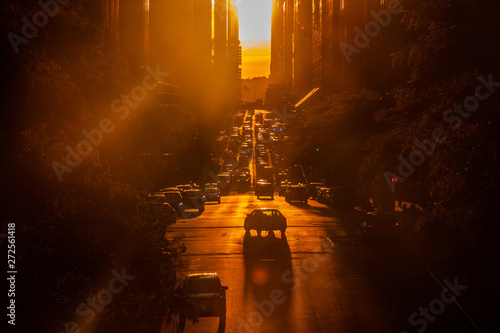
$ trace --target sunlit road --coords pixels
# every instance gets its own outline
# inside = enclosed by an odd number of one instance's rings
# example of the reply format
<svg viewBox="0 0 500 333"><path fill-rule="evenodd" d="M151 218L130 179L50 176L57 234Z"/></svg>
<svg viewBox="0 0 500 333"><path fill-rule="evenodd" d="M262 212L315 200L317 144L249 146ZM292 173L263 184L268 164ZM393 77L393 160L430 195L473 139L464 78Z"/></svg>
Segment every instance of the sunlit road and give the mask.
<svg viewBox="0 0 500 333"><path fill-rule="evenodd" d="M413 317L413 326L409 322L409 317L421 307L428 308L431 301L439 299L442 291L407 247L402 245L367 247L360 243L358 224L354 213L347 216L335 216L334 210L310 200L310 205L290 205L277 195L274 200L257 200L252 193L238 195L224 196L221 204L207 204L204 214L190 219L179 220L167 234L168 238L181 235L188 249L184 257L188 269L180 275L190 272L218 272L224 285L230 286L227 292L227 319L226 332L415 332L475 332L455 304L445 304L443 309L435 307L433 311L438 314L419 314ZM246 237L243 228L243 221L247 213L258 207L278 208L288 219L288 227L285 239L281 240L279 231L273 239L264 233L262 238L257 237L254 230L250 238ZM200 318L199 324L187 323L185 332L217 332L218 318Z"/></svg>

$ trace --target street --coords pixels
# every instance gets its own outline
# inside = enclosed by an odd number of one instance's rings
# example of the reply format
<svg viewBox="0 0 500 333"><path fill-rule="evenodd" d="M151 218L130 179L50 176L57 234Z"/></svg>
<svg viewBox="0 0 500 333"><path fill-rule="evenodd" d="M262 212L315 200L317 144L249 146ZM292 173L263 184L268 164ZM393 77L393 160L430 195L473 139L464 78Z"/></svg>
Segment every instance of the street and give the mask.
<svg viewBox="0 0 500 333"><path fill-rule="evenodd" d="M221 204L207 204L205 212L199 216L178 221L167 234L168 238L180 236L187 247L184 257L187 267L180 275L195 272L218 272L223 284L229 286L227 293L227 332L449 332L474 332L473 328L455 304L448 304L442 311L432 310L439 315L428 313L429 319L420 314L413 317L413 326L409 322L409 317L421 307L428 308L431 301L440 297L442 290L407 246L403 243L368 247L362 244L359 237L359 214L353 213L338 217L334 210L310 200L310 205L291 205L276 195L274 200L258 200L250 192L246 194L223 196ZM268 237L266 231L259 238L253 230L249 238L243 229L244 215L259 207L278 208L287 218L288 226L285 239L280 239L280 233L275 231L275 237ZM187 322L185 332L217 332L218 318L201 318L198 324ZM453 281L453 275L447 279Z"/></svg>

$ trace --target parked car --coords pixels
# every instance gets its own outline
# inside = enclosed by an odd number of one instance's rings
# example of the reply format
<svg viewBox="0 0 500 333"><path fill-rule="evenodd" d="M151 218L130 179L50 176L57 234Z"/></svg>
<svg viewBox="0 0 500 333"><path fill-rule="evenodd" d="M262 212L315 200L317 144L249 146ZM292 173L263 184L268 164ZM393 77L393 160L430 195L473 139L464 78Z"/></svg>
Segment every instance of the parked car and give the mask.
<svg viewBox="0 0 500 333"><path fill-rule="evenodd" d="M355 205L356 201L356 194L352 188L346 187L336 187L329 191L327 195L327 205L333 208L338 209L353 209Z"/></svg>
<svg viewBox="0 0 500 333"><path fill-rule="evenodd" d="M285 201L289 203L293 201L297 201L302 202L307 205L308 199L308 194L307 196L306 186L300 185L289 185L285 193Z"/></svg>
<svg viewBox="0 0 500 333"><path fill-rule="evenodd" d="M372 213L368 213L365 217L361 225L361 239L366 243L373 243L377 241L381 241L383 242L396 240L399 235L399 225L398 221L394 215L379 213L376 212Z"/></svg>
<svg viewBox="0 0 500 333"><path fill-rule="evenodd" d="M273 184L270 182L266 180L258 180L256 184L255 190L255 194L259 200L261 196L270 196L272 200L273 198L274 200L274 191Z"/></svg>
<svg viewBox="0 0 500 333"><path fill-rule="evenodd" d="M168 203L164 195L160 193L154 193L156 194L151 194L148 196L148 200L154 204L156 208L161 212L159 213L166 217L166 221L167 225L175 224L177 220L177 216L176 212L172 206Z"/></svg>
<svg viewBox="0 0 500 333"><path fill-rule="evenodd" d="M280 182L279 187L279 196L284 196L288 187L290 184L290 182L284 180Z"/></svg>
<svg viewBox="0 0 500 333"><path fill-rule="evenodd" d="M317 199L318 203L326 204L326 197L327 191L331 188L326 187L325 188L321 188L321 189L318 194L318 198Z"/></svg>
<svg viewBox="0 0 500 333"><path fill-rule="evenodd" d="M176 186L178 190L182 192L187 190L191 190L192 188L193 187L189 184L186 184L182 185L178 185Z"/></svg>
<svg viewBox="0 0 500 333"><path fill-rule="evenodd" d="M312 182L307 185L307 194L309 198L316 200L317 198L318 193L316 189L319 187L323 186L323 184L318 182Z"/></svg>
<svg viewBox="0 0 500 333"><path fill-rule="evenodd" d="M179 214L180 214L184 211L183 208L182 197L181 192L177 190L178 191L162 191L161 193L165 198L166 200L175 211Z"/></svg>
<svg viewBox="0 0 500 333"><path fill-rule="evenodd" d="M167 187L162 189L161 188L158 192L174 191L178 191L180 190L176 187Z"/></svg>
<svg viewBox="0 0 500 333"><path fill-rule="evenodd" d="M336 192L338 192L338 187L332 187L326 191L325 198L325 204L331 207L333 207L334 197L335 199Z"/></svg>
<svg viewBox="0 0 500 333"><path fill-rule="evenodd" d="M280 230L283 236L287 227L287 220L278 209L265 208L254 209L245 219L244 226L245 231L250 232L250 230L256 230L258 235L260 235L262 231L267 231Z"/></svg>
<svg viewBox="0 0 500 333"><path fill-rule="evenodd" d="M226 291L229 287L223 286L217 273L191 273L193 274L188 274L184 281L183 288L189 300L194 306L197 311L198 317L219 317L219 331L224 333L226 318ZM184 329L186 318L185 314L180 314L180 325L181 331Z"/></svg>
<svg viewBox="0 0 500 333"><path fill-rule="evenodd" d="M204 211L205 207L205 203L206 199L202 192L198 189L194 189L192 190L187 190L182 192L182 198L183 208L184 212L188 210L197 209L200 213Z"/></svg>
<svg viewBox="0 0 500 333"><path fill-rule="evenodd" d="M317 186L319 187L316 187L316 200L320 203L322 202L319 200L323 200L321 198L322 192L323 194L325 190L330 189L327 187L321 186Z"/></svg>
<svg viewBox="0 0 500 333"><path fill-rule="evenodd" d="M216 182L212 183L205 183L203 187L204 189L211 188L218 188L218 183L214 183Z"/></svg>

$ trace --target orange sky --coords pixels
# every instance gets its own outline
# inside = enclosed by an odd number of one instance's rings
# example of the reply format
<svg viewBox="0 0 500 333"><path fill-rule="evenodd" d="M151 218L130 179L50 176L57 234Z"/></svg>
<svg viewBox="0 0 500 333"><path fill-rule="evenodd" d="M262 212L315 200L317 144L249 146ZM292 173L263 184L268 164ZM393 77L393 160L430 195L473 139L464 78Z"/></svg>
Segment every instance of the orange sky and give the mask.
<svg viewBox="0 0 500 333"><path fill-rule="evenodd" d="M272 0L235 0L238 9L239 19L239 31L242 48L242 78L264 76L268 77L270 73L270 46L271 32Z"/></svg>
<svg viewBox="0 0 500 333"><path fill-rule="evenodd" d="M242 78L244 79L252 77L265 76L269 76L270 70L270 40L262 41L250 40L248 41L242 41Z"/></svg>

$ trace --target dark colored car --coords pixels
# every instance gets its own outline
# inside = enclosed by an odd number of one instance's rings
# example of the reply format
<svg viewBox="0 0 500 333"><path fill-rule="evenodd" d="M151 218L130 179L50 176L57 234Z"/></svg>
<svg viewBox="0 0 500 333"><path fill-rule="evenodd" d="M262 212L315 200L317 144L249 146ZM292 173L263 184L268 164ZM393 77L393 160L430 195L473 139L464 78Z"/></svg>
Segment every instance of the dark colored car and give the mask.
<svg viewBox="0 0 500 333"><path fill-rule="evenodd" d="M285 201L289 203L293 201L297 201L302 202L307 205L308 199L308 194L307 196L306 186L298 185L289 185L285 193Z"/></svg>
<svg viewBox="0 0 500 333"><path fill-rule="evenodd" d="M263 121L263 114L261 112L257 112L255 115L255 122L258 123L262 123Z"/></svg>
<svg viewBox="0 0 500 333"><path fill-rule="evenodd" d="M182 196L180 191L163 191L165 192L161 192L167 201L177 213L181 214L184 210L183 209Z"/></svg>
<svg viewBox="0 0 500 333"><path fill-rule="evenodd" d="M184 281L184 290L187 295L189 300L194 306L197 311L198 317L219 317L219 331L224 331L226 319L226 294L227 286L223 286L217 273L195 273L193 274L188 274ZM185 325L186 319L185 315L181 314L180 321L181 330L183 330Z"/></svg>
<svg viewBox="0 0 500 333"><path fill-rule="evenodd" d="M189 184L186 184L182 185L178 185L176 186L178 190L182 192L182 191L191 190L192 188L193 187Z"/></svg>
<svg viewBox="0 0 500 333"><path fill-rule="evenodd" d="M249 190L251 186L251 177L249 173L241 173L241 174L237 176L237 184L236 184L238 193L239 192L245 192Z"/></svg>
<svg viewBox="0 0 500 333"><path fill-rule="evenodd" d="M353 188L345 187L336 187L331 189L327 192L326 199L327 203L326 204L332 208L337 209L353 209L355 205L356 201L356 194Z"/></svg>
<svg viewBox="0 0 500 333"><path fill-rule="evenodd" d="M201 191L197 189L193 189L195 190L187 190L182 192L182 198L183 208L184 212L188 210L197 209L200 213L204 211L206 198L205 197Z"/></svg>
<svg viewBox="0 0 500 333"><path fill-rule="evenodd" d="M259 200L261 196L268 196L272 198L270 199L274 199L274 191L273 184L270 182L266 180L259 180L256 184L255 190L255 194Z"/></svg>
<svg viewBox="0 0 500 333"><path fill-rule="evenodd" d="M318 194L317 187L319 187L323 186L323 184L318 182L312 182L307 185L307 194L309 198L316 200Z"/></svg>
<svg viewBox="0 0 500 333"><path fill-rule="evenodd" d="M284 196L288 187L291 184L287 181L281 181L279 185L279 196Z"/></svg>
<svg viewBox="0 0 500 333"><path fill-rule="evenodd" d="M373 213L368 213L365 217L361 225L361 239L366 243L372 243L378 241L392 241L396 240L399 234L399 225L398 221L395 216L387 214Z"/></svg>
<svg viewBox="0 0 500 333"><path fill-rule="evenodd" d="M272 182L274 177L274 169L272 166L264 164L261 164L257 169L257 175L259 179L262 179Z"/></svg>
<svg viewBox="0 0 500 333"><path fill-rule="evenodd" d="M205 197L207 202L214 201L219 203L219 205L221 201L219 188L216 186L212 186L210 187L205 187L203 193Z"/></svg>
<svg viewBox="0 0 500 333"><path fill-rule="evenodd" d="M230 189L230 185L231 177L230 173L226 172L222 172L218 174L218 185L220 189L222 195L229 195Z"/></svg>
<svg viewBox="0 0 500 333"><path fill-rule="evenodd" d="M166 218L166 222L168 226L169 225L176 223L177 219L176 212L172 206L168 203L164 195L160 193L155 193L148 196L148 201L152 202L161 215Z"/></svg>
<svg viewBox="0 0 500 333"><path fill-rule="evenodd" d="M267 231L280 230L283 235L287 227L287 221L280 211L276 209L266 208L260 208L256 209L245 218L244 227L245 231L256 230L258 235L260 235L262 231Z"/></svg>
<svg viewBox="0 0 500 333"><path fill-rule="evenodd" d="M318 196L317 200L318 202L319 203L326 204L326 197L327 191L331 188L323 188L319 191Z"/></svg>

